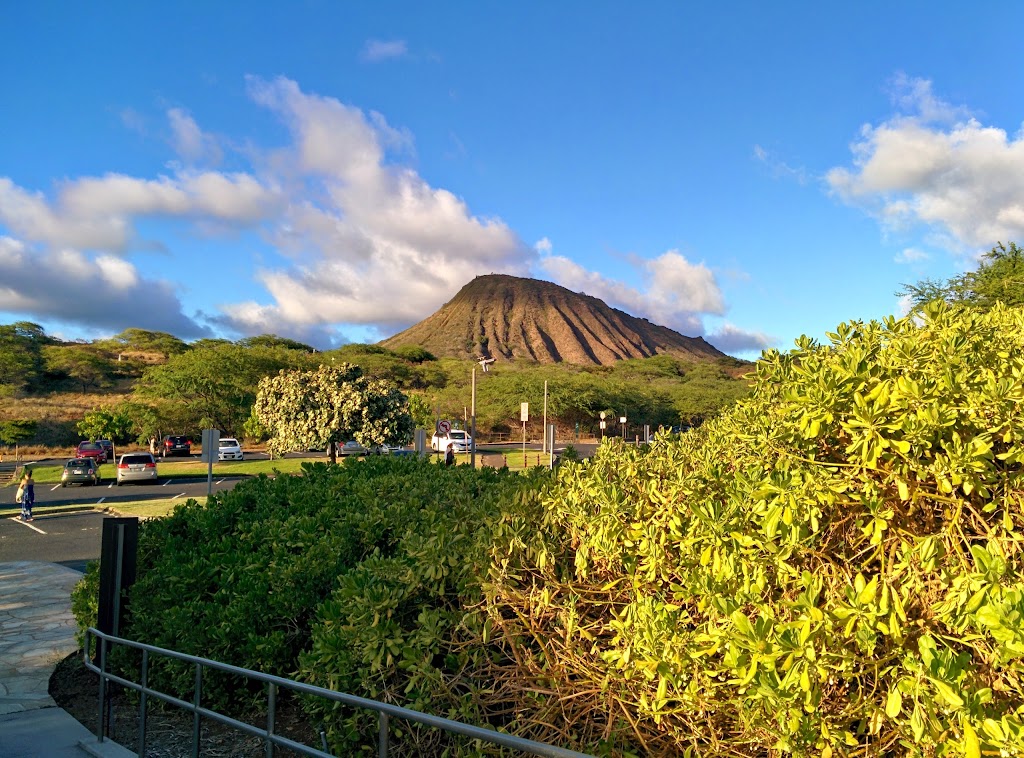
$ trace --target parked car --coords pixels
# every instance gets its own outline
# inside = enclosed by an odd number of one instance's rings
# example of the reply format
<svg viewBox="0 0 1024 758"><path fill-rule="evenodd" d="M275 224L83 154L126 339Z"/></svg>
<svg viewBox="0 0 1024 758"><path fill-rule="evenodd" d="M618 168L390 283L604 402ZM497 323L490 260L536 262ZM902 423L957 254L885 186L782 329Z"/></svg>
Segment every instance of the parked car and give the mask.
<svg viewBox="0 0 1024 758"><path fill-rule="evenodd" d="M101 464L107 461L106 452L102 446L98 442L83 441L78 444L76 454L76 458L89 458L95 460L97 464Z"/></svg>
<svg viewBox="0 0 1024 758"><path fill-rule="evenodd" d="M68 484L97 485L100 481L99 465L94 457L82 457L69 460L65 463L61 476L60 486L65 488Z"/></svg>
<svg viewBox="0 0 1024 758"><path fill-rule="evenodd" d="M220 438L219 442L218 457L218 461L231 460L243 460L243 453L239 441L234 438Z"/></svg>
<svg viewBox="0 0 1024 758"><path fill-rule="evenodd" d="M180 435L166 435L159 445L157 452L161 457L165 458L170 455L182 455L187 456L191 455L191 443L188 437Z"/></svg>
<svg viewBox="0 0 1024 758"><path fill-rule="evenodd" d="M115 458L115 449L114 444L111 440L102 439L95 441L104 449L107 461L113 461Z"/></svg>
<svg viewBox="0 0 1024 758"><path fill-rule="evenodd" d="M473 442L471 435L466 430L460 430L452 429L447 435L443 435L435 433L431 438L431 449L438 452L445 452L449 443L453 444L455 452L469 452Z"/></svg>
<svg viewBox="0 0 1024 758"><path fill-rule="evenodd" d="M122 482L139 481L147 481L154 482L158 481L157 465L154 456L147 452L122 454L117 464L116 486L120 486Z"/></svg>
<svg viewBox="0 0 1024 758"><path fill-rule="evenodd" d="M367 450L365 447L355 440L350 440L338 447L338 455L343 456L353 455L362 456L367 454Z"/></svg>

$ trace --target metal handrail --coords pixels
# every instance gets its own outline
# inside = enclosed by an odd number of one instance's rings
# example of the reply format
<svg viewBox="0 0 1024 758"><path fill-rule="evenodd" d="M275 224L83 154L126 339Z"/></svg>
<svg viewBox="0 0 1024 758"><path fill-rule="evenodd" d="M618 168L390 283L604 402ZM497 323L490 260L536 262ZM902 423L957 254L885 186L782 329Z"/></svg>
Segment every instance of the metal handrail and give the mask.
<svg viewBox="0 0 1024 758"><path fill-rule="evenodd" d="M274 733L278 689L282 687L300 693L317 696L358 708L376 711L379 717L378 738L378 758L387 758L389 747L389 717L399 718L534 755L556 758L594 758L588 754L538 742L381 702L231 665L114 636L91 627L86 631L83 656L86 667L99 675L99 717L96 732L98 743L105 740L104 713L107 683L113 682L141 693L137 755L145 756L147 696L151 696L194 714L192 755L198 757L202 718L218 722L265 740L267 757L272 758L275 746L286 747L301 754L321 758L333 758L332 754L294 741ZM201 706L203 669L214 669L267 683L267 727L262 729ZM195 666L195 683L192 702L188 702L149 687L147 683L150 653L190 663ZM106 671L108 642L142 651L141 683L137 683ZM98 667L89 658L92 638L97 638L100 662Z"/></svg>

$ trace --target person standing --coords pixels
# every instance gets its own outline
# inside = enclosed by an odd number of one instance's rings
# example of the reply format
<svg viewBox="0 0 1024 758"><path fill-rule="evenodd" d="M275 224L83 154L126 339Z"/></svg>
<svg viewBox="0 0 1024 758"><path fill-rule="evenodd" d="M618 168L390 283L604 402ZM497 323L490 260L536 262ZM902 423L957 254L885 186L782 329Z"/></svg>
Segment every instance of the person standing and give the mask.
<svg viewBox="0 0 1024 758"><path fill-rule="evenodd" d="M34 504L34 481L31 470L26 467L24 475L19 486L19 490L21 493L21 519L24 521L33 521L32 508Z"/></svg>
<svg viewBox="0 0 1024 758"><path fill-rule="evenodd" d="M150 449L150 453L155 456L156 452L156 436L151 436L149 443Z"/></svg>
<svg viewBox="0 0 1024 758"><path fill-rule="evenodd" d="M446 449L445 460L445 465L450 466L454 465L455 461L454 443L449 443Z"/></svg>

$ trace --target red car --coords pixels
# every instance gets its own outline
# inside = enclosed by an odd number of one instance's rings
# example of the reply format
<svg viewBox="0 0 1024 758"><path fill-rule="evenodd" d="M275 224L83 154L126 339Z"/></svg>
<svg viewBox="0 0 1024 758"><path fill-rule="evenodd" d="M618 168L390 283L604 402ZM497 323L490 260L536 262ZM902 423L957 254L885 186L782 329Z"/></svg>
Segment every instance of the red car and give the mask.
<svg viewBox="0 0 1024 758"><path fill-rule="evenodd" d="M105 449L98 442L81 441L77 448L76 457L80 459L85 458L90 458L95 460L98 464L105 463L107 459Z"/></svg>

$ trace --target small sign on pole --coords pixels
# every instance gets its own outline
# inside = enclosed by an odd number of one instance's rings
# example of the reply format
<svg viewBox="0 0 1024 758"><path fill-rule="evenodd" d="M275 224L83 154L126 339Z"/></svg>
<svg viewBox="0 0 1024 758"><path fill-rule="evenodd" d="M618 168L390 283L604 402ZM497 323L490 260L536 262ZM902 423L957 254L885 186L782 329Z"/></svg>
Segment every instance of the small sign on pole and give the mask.
<svg viewBox="0 0 1024 758"><path fill-rule="evenodd" d="M439 435L448 435L451 430L451 422L447 420L439 420L436 425L436 430Z"/></svg>
<svg viewBox="0 0 1024 758"><path fill-rule="evenodd" d="M521 421L526 423L529 419L528 405L529 406L528 402L521 402Z"/></svg>

